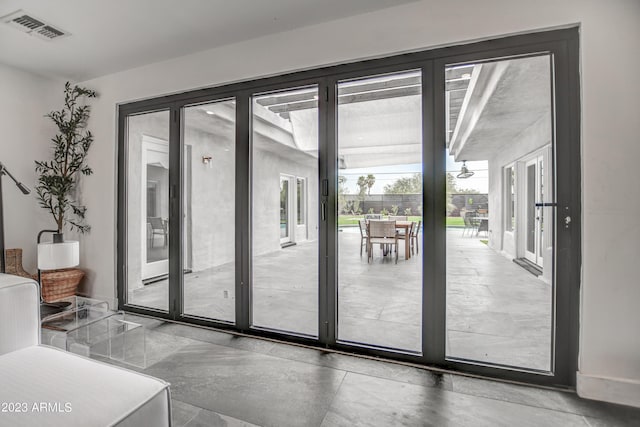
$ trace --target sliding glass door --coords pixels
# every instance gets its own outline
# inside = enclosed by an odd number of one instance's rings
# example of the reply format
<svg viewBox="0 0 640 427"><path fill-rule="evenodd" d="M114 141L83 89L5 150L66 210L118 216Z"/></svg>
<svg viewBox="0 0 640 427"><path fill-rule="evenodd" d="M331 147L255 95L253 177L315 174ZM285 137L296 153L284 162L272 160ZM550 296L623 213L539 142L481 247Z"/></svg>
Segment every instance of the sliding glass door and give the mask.
<svg viewBox="0 0 640 427"><path fill-rule="evenodd" d="M183 154L183 253L182 312L186 315L234 323L236 298L235 291L235 135L236 106L235 98L182 107L183 126L182 135Z"/></svg>
<svg viewBox="0 0 640 427"><path fill-rule="evenodd" d="M126 124L126 151L128 162L126 171L127 189L126 198L127 208L127 301L133 305L166 311L169 307L168 277L169 267L169 154L169 111L165 110L128 116Z"/></svg>
<svg viewBox="0 0 640 427"><path fill-rule="evenodd" d="M318 86L312 86L253 95L251 105L252 123L251 146L252 204L251 239L252 245L251 316L250 323L253 328L272 330L312 337L318 337L318 302L319 218L318 214L319 162L318 137Z"/></svg>
<svg viewBox="0 0 640 427"><path fill-rule="evenodd" d="M446 234L447 338L446 356L451 359L546 372L553 372L555 289L554 261L555 175L552 160L555 146L552 71L552 55L545 55L448 65L445 70L447 105L447 221ZM544 217L551 219L543 225ZM549 166L543 172L543 163Z"/></svg>
<svg viewBox="0 0 640 427"><path fill-rule="evenodd" d="M337 85L337 115L338 207L336 228L338 247L338 339L341 343L392 349L396 351L422 353L422 259L420 255L423 199L422 128L422 70L411 70L387 74L339 81ZM389 225L389 231L384 238L378 231L382 225Z"/></svg>
<svg viewBox="0 0 640 427"><path fill-rule="evenodd" d="M577 309L580 257L579 119L576 30L560 30L324 68L172 95L119 106L118 255L119 308L154 316L335 349L535 383L571 385L575 380L577 353Z"/></svg>

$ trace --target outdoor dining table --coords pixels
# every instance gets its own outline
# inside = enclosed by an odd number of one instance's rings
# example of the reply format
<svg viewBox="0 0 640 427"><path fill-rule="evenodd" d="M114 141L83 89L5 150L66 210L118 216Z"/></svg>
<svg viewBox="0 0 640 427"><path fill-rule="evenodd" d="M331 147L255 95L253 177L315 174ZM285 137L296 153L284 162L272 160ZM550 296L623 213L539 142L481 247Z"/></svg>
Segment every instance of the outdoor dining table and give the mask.
<svg viewBox="0 0 640 427"><path fill-rule="evenodd" d="M411 237L409 233L411 228L412 221L396 221L396 229L398 230L403 229L405 234L405 261L411 258L410 243Z"/></svg>
<svg viewBox="0 0 640 427"><path fill-rule="evenodd" d="M477 225L476 233L476 236L478 236L480 231L484 231L488 233L488 222L489 218L486 216L477 216L473 217L468 218Z"/></svg>

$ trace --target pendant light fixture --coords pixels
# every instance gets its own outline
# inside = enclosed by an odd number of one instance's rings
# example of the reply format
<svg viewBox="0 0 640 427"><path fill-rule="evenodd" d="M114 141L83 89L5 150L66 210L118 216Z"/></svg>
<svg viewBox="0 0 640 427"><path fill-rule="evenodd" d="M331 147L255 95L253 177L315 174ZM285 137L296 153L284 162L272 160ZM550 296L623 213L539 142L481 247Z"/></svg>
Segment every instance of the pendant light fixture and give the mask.
<svg viewBox="0 0 640 427"><path fill-rule="evenodd" d="M466 165L466 160L463 160L463 165L462 165L460 173L457 176L457 178L465 179L470 177L474 175L474 172L468 170L467 166Z"/></svg>

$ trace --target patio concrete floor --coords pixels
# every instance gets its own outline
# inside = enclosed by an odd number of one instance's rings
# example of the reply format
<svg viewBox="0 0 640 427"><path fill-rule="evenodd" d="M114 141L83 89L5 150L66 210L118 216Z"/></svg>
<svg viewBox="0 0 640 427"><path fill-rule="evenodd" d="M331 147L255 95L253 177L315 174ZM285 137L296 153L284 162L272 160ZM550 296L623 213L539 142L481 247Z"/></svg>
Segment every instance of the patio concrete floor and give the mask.
<svg viewBox="0 0 640 427"><path fill-rule="evenodd" d="M450 228L447 232L447 323L446 355L450 357L542 370L550 370L551 341L552 287L496 252L474 237L461 237L462 229ZM421 352L422 287L422 256L404 260L404 245L400 244L398 264L375 247L373 262L367 263L366 253L359 254L360 237L357 228L345 228L339 235L338 340ZM318 336L317 242L305 242L253 259L253 326ZM233 322L235 306L234 265L227 264L203 271L186 274L184 281L184 313ZM147 285L130 293L128 303L166 309L168 302L167 280Z"/></svg>

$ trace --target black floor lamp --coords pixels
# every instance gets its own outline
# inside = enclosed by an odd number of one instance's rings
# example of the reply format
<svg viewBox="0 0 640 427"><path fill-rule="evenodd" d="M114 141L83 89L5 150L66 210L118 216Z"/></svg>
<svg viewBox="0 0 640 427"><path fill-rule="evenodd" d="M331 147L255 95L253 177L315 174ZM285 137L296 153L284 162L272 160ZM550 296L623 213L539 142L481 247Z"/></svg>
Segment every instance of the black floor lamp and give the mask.
<svg viewBox="0 0 640 427"><path fill-rule="evenodd" d="M5 175L9 176L15 183L20 190L21 190L23 194L27 195L30 193L30 189L26 186L17 180L6 168L2 162L0 162L0 273L6 273L5 246L4 232L3 209L2 179L2 177Z"/></svg>

